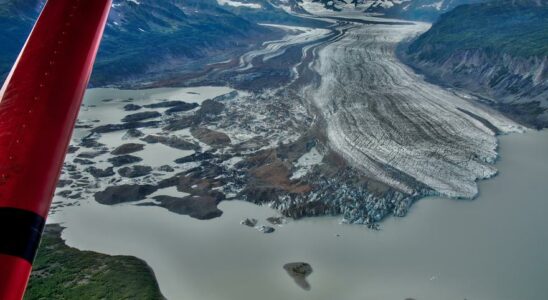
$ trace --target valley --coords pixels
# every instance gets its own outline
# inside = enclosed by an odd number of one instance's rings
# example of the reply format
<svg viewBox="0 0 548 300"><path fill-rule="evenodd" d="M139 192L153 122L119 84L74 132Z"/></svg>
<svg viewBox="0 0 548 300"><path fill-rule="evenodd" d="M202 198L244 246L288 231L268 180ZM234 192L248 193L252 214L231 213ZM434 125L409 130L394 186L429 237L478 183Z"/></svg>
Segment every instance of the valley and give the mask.
<svg viewBox="0 0 548 300"><path fill-rule="evenodd" d="M88 93L64 170L55 209L90 198L109 205L128 202L146 206L161 206L171 211L203 219L219 217L223 213L215 207L222 201L237 199L271 206L287 217L296 218L327 215L342 215L344 223L365 224L372 228L379 228L378 222L389 216L405 216L415 200L432 195L472 199L478 194L477 180L493 177L498 172L493 165L497 158L497 134L523 131L525 128L475 100L474 96L430 84L399 61L395 53L398 44L427 30L428 24L381 20L352 13L334 15L329 12L315 17L326 25L320 28L265 24L286 31L284 37L264 44L236 59L216 64L206 71L158 82L141 84L139 90L93 89ZM115 153L114 148L137 146L135 152ZM159 88L155 86L185 86L189 87Z"/></svg>
<svg viewBox="0 0 548 300"><path fill-rule="evenodd" d="M151 276L155 277L162 294L169 299L344 299L454 299L531 299L543 290L543 255L547 239L543 227L545 162L546 132L535 132L486 103L480 95L436 83L402 62L399 47L431 29L430 23L380 17L337 1L338 9L325 9L323 1L243 0L176 3L177 19L159 4L118 1L116 19L109 20L111 39L95 76L97 86L87 90L61 175L48 222L67 228L57 232L69 247L112 255L130 255L145 261L155 273L147 275L148 287L156 288ZM230 16L230 22L219 25L204 44L185 43L195 38L179 34L194 30L191 15L214 23L214 16ZM148 53L146 42L134 50L119 47L119 42L144 35L158 38L164 50L149 56L133 69L124 68ZM196 46L192 55L169 56L182 44ZM109 86L102 85L112 69L118 72ZM150 23L149 9L162 16ZM228 38L220 42L217 31L224 31ZM249 28L250 40L240 34ZM149 33L135 33L135 25ZM528 276L514 276L510 268ZM139 260L139 268L149 268Z"/></svg>

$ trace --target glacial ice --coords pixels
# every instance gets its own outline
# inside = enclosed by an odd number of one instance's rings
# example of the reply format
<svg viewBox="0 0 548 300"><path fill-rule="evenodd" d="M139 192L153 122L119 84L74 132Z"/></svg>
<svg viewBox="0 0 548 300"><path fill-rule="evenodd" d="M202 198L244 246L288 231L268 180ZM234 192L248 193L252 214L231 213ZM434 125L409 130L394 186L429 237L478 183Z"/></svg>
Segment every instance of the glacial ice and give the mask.
<svg viewBox="0 0 548 300"><path fill-rule="evenodd" d="M486 120L503 133L519 130L519 126L500 114L467 100L471 96L462 96L429 83L397 60L395 52L398 43L428 29L428 24L418 23L414 25L348 25L346 34L337 41L326 45L319 53L319 57L313 67L322 77L319 87L309 87L305 91L320 110L327 124L327 134L330 146L368 176L409 194L415 193L415 185L404 178L411 177L441 194L451 197L472 198L478 193L476 180L493 176L497 172L492 164L497 157L497 141L494 131L466 111Z"/></svg>

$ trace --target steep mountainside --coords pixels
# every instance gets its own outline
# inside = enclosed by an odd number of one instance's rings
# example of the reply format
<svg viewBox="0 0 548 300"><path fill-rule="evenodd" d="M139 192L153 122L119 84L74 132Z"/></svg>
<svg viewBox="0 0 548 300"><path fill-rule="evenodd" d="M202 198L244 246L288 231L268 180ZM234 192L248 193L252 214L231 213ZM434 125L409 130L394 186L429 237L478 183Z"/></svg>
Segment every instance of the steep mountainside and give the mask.
<svg viewBox="0 0 548 300"><path fill-rule="evenodd" d="M230 59L268 39L272 39L283 35L282 31L258 24L272 22L297 24L298 20L286 13L282 7L271 5L269 1L260 0L261 5L237 6L245 2L206 0L142 0L138 1L122 0L115 0L111 12L92 78L92 85L100 85L130 81L175 71L181 72L199 69L212 62ZM44 2L43 0L0 0L0 45L0 79L4 79L16 58Z"/></svg>
<svg viewBox="0 0 548 300"><path fill-rule="evenodd" d="M217 59L219 61L229 59L233 53L243 51L271 35L272 31L236 15L220 7L216 1L198 0L183 1L171 0L143 0L138 2L132 1L116 1L110 16L95 68L94 80L95 84L103 84L119 80L127 80L134 76L140 78L144 74L155 74L184 69L196 69Z"/></svg>
<svg viewBox="0 0 548 300"><path fill-rule="evenodd" d="M488 98L492 105L525 124L539 128L548 126L548 1L497 1L489 3L461 6L446 14L427 32L414 41L408 48L405 58L414 66L432 77L455 86L468 89Z"/></svg>

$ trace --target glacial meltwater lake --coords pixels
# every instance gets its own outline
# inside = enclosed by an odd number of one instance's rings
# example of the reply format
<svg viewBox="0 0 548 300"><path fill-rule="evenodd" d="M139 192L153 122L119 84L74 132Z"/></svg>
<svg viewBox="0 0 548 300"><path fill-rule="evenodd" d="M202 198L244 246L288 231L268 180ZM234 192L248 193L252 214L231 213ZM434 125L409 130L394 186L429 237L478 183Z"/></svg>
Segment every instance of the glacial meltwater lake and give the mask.
<svg viewBox="0 0 548 300"><path fill-rule="evenodd" d="M218 219L200 221L155 207L141 207L133 205L103 206L90 199L83 200L80 206L66 207L52 216L49 223L60 222L66 227L63 237L71 247L116 255L133 255L146 261L154 270L163 294L169 299L212 300L332 300L337 299L348 300L411 299L422 300L495 300L548 299L548 131L500 136L500 159L497 164L499 176L480 183L480 196L474 200L454 200L431 197L416 203L405 218L390 218L383 222L381 231L373 231L357 225L341 225L337 217L311 218L289 222L269 235L239 224L244 217L257 218L261 224L266 224L265 218L278 214L274 210L240 201L224 202L219 207L225 213ZM314 271L308 278L312 290L306 291L297 286L282 267L286 262L309 262Z"/></svg>

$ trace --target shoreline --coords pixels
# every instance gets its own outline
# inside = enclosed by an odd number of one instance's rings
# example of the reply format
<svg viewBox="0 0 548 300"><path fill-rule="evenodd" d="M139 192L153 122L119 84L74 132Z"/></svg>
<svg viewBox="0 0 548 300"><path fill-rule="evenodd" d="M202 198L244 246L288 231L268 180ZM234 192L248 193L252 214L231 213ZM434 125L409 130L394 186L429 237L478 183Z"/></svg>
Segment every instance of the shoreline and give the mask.
<svg viewBox="0 0 548 300"><path fill-rule="evenodd" d="M469 246L486 242L477 238L476 231L488 231L492 226L483 223L483 218L465 218L457 213L486 217L496 212L505 217L496 221L506 224L508 210L496 211L497 206L485 208L483 203L508 196L496 195L496 190L482 191L482 187L506 180L508 174L490 173L492 177L474 180L474 186L479 187L473 197L476 208L463 207L472 201L452 200L456 198L427 195L413 202L410 214L407 218L394 217L396 213L384 215L382 225L385 230L378 232L354 225L348 226L338 225L345 214L341 207L337 216L311 217L322 214L329 214L329 210L318 212L311 206L306 217L275 228L275 232L267 235L240 225L240 221L246 218L258 218L259 226L266 225L266 219L277 215L285 209L282 202L256 201L272 207L234 200L220 202L219 207L224 216L207 221L202 221L172 213L160 207L144 206L144 200L111 206L101 205L87 195L72 206L60 207L54 219L67 226L62 238L68 245L114 255L127 254L142 258L156 271L158 283L166 296L176 299L183 295L192 299L269 299L268 294L288 299L333 299L355 291L357 295L366 292L372 299L395 298L440 299L433 296L445 291L459 299L466 297L493 299L482 294L490 292L481 287L473 286L469 296L449 284L455 281L473 285L464 267L475 270L474 264L451 265L441 253L464 254ZM495 138L495 158L491 160L491 148L485 147L478 150L489 165L484 169L478 168L477 174L509 164L500 154L506 152L506 140L523 140L512 135L493 137L485 133L477 119L464 116L468 123L456 117L456 123L468 124L472 122L490 143ZM291 261L309 262L316 271L310 276L311 292L303 296L283 271L282 266ZM264 182L281 186L289 191L304 191L307 187L268 176L276 171L284 176L290 168L279 163L272 169L252 165L252 158L250 171ZM288 105L279 94L255 95L251 93L236 102L238 116L247 110L257 108L256 101L272 105L277 104ZM282 152L282 157L292 157L291 164L309 153L307 141L292 141L273 150ZM218 127L221 118L213 118L214 122L200 125L219 128L233 139L235 132L240 132L233 120ZM304 45L295 47L303 59L308 59L307 54L316 55L325 49L325 45L309 49ZM267 132L282 141L295 138L285 126L281 131ZM109 142L123 140L122 134L110 134L106 143L107 147L117 146ZM282 117L300 110L290 106L277 111ZM502 271L496 268L474 271L484 277L492 276L490 270ZM250 131L236 139L243 144L256 132ZM452 94L440 87L432 90L439 96ZM230 157L229 168L239 163L240 156ZM454 280L445 281L437 269L441 269ZM260 62L260 56L251 57L247 63L254 67L254 62ZM493 117L497 125L507 129L512 127ZM159 126L142 130L148 134L155 134ZM190 139L192 132L186 128L179 133ZM102 119L97 121L110 123L122 116L118 113L109 121ZM454 95L466 108L473 105L464 103L464 97ZM225 160L227 153L224 149L218 159ZM246 289L241 289L241 282L250 282ZM311 58L307 71L314 72ZM148 95L156 101L160 100L158 95ZM262 190L256 189L255 193L260 199ZM450 223L439 215L452 217ZM525 132L526 140L535 133ZM265 123L252 123L260 129ZM212 148L196 142L207 151ZM268 111L260 111L266 116L273 115ZM190 193L198 185L192 182ZM470 152L474 153L474 145L465 144L471 148ZM467 236L463 235L462 227L467 228ZM217 180L217 173L207 175ZM146 178L138 183L150 184ZM453 239L447 239L447 235L458 235ZM403 76L410 75L403 67ZM424 86L427 93L430 86L420 83ZM260 160L264 157L258 155L253 159ZM387 75L379 72L381 80ZM281 159L274 153L276 163ZM215 187L218 182L206 183ZM230 195L229 199L236 199L237 195ZM510 174L520 180L519 174ZM490 257L483 257L483 261L489 261ZM450 111L454 116L461 113ZM267 159L272 154L265 152ZM293 211L299 213L298 206ZM219 288L211 289L212 284Z"/></svg>
<svg viewBox="0 0 548 300"><path fill-rule="evenodd" d="M153 300L165 300L161 293L153 270L145 261L133 256L110 256L96 252L84 251L69 247L61 237L64 228L57 224L48 224L45 229L24 299L83 298L95 298L105 296L117 298L128 298L143 297ZM60 282L64 283L62 289L53 288Z"/></svg>
<svg viewBox="0 0 548 300"><path fill-rule="evenodd" d="M507 189L530 190L529 186L536 183L513 181L523 179L520 168L514 165L515 159L528 161L518 153L508 153L514 148L531 148L530 142L540 143L539 151L548 145L537 140L548 134L546 130L502 137L500 166L501 174L491 180L480 182L480 194L477 199L467 201L433 197L424 198L414 204L407 218L389 218L383 222L383 230L378 233L359 226L339 224L340 217L324 217L296 220L277 228L275 233L266 235L238 223L245 217L255 217L264 225L266 218L278 213L267 207L240 201L221 202L220 209L225 212L223 217L207 221L200 221L164 211L159 208L146 208L130 205L104 206L89 202L90 206L68 208L61 219L67 228L62 237L68 245L85 250L93 250L114 255L126 253L142 258L155 270L162 291L169 299L184 295L198 299L253 299L262 288L269 293L291 299L328 299L362 285L370 299L414 297L418 299L437 299L431 293L457 291L453 284L466 279L466 286L482 277L491 276L484 287L473 285L470 290L475 293L447 299L477 298L482 299L515 299L516 295L527 292L523 289L515 289L516 282L507 283L508 288L500 291L507 296L495 297L483 294L502 278L499 270L484 265L495 258L482 257L491 252L485 243L506 244L506 248L500 250L505 255L511 255L517 246L523 253L542 251L544 247L525 250L528 245L510 242L524 235L520 233L511 234L511 230L528 230L527 237L548 247L548 236L529 224L538 220L545 206L540 199L531 195L521 205L524 209L536 211L536 215L515 215L510 219L513 198L500 202L514 194ZM291 261L305 261L314 266L315 272L310 276L311 294L303 294L280 266ZM446 255L465 256L469 247L476 248L477 256L465 258L459 266L447 266L452 260L446 260ZM256 279L252 283L256 288L240 290L237 283L249 276ZM222 295L212 291L202 294L213 283L228 294ZM398 286L409 280L426 291L404 285L394 290L394 284ZM232 273L230 282L224 282L228 271L235 268L240 272ZM325 279L334 287L332 292L324 291ZM397 278L414 271L413 279L407 277L400 283ZM526 282L522 282L532 293L540 291ZM389 270L392 275L383 278L382 273ZM528 259L526 255L520 257L517 263ZM382 284L376 280L379 276L387 282ZM96 221L98 216L103 220L99 225ZM543 171L542 165L533 168ZM508 177L513 184L507 185ZM365 271L366 277L357 270ZM104 231L112 233L105 237ZM540 186L537 193L543 193ZM500 190L500 195L492 193Z"/></svg>

